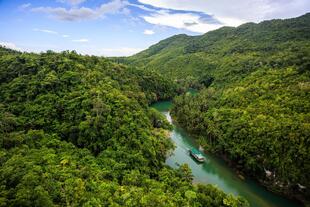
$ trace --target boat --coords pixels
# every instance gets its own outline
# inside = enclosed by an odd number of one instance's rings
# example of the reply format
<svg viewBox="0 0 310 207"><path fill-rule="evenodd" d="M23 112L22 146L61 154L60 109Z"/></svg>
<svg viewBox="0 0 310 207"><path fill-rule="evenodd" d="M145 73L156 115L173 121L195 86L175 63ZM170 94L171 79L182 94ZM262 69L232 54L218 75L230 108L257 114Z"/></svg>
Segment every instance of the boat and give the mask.
<svg viewBox="0 0 310 207"><path fill-rule="evenodd" d="M199 162L201 162L201 163L205 161L205 159L199 150L198 150L194 148L189 150L190 155L194 158Z"/></svg>

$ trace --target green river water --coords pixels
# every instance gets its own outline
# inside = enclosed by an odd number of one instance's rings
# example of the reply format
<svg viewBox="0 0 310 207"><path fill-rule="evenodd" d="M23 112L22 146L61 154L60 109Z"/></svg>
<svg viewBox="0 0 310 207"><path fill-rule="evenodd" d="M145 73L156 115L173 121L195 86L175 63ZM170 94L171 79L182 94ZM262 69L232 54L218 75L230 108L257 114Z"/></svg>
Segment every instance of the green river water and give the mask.
<svg viewBox="0 0 310 207"><path fill-rule="evenodd" d="M206 159L206 162L202 164L198 163L189 156L188 150L194 147L198 149L198 146L192 138L181 128L173 123L169 111L172 105L171 101L162 101L152 105L156 109L165 115L169 122L173 124L174 128L171 134L171 140L175 143L176 147L172 155L166 159L166 164L174 168L178 168L179 164L187 163L191 169L194 176L194 182L199 183L213 184L217 186L225 192L241 196L248 200L251 206L256 207L296 207L301 205L277 195L267 190L252 179L246 178L245 180L241 180L232 169L229 168L223 160L209 154L203 154Z"/></svg>

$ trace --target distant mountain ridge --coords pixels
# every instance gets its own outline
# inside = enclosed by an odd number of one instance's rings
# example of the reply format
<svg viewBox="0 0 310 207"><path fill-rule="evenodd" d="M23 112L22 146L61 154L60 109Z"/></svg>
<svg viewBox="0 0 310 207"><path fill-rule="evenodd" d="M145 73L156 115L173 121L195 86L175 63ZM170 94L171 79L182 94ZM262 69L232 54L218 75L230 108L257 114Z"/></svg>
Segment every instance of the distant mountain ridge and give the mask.
<svg viewBox="0 0 310 207"><path fill-rule="evenodd" d="M282 51L290 48L289 44L294 42L294 46L302 45L310 39L310 13L296 18L281 20L276 20L264 21L260 23L247 23L235 28L233 27L225 27L197 36L190 36L183 34L173 36L163 40L147 49L133 56L125 58L119 58L118 62L141 67L152 70L156 70L164 74L169 75L178 79L184 79L185 76L192 76L196 79L207 71L210 72L220 64L213 59L220 59L230 55L234 56L249 53L256 53L255 55L263 56L273 54L278 51Z"/></svg>

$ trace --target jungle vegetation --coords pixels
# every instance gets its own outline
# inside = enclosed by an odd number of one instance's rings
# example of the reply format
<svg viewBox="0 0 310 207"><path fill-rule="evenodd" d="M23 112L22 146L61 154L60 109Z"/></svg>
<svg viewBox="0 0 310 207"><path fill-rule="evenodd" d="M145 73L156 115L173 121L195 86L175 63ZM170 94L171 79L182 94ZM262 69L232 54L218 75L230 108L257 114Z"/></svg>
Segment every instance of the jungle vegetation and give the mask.
<svg viewBox="0 0 310 207"><path fill-rule="evenodd" d="M186 164L175 170L164 164L167 153L174 147L165 134L171 127L161 114L148 106L155 101L170 99L191 86L201 90L196 96L185 94L175 98L172 114L179 124L195 136L207 150L224 155L246 173L258 179L272 190L292 196L309 203L310 141L310 13L297 18L266 21L258 24L248 23L235 28L226 27L198 36L177 35L162 41L139 54L126 58L106 58L80 55L73 51L57 53L50 51L41 54L23 53L0 47L0 206L249 206L244 199L225 194L214 186L192 185L192 173Z"/></svg>
<svg viewBox="0 0 310 207"><path fill-rule="evenodd" d="M259 180L271 189L289 196L294 196L309 204L310 192L310 136L310 12L300 17L291 19L265 21L258 24L248 23L235 28L231 27L224 27L200 36L177 35L162 41L139 54L126 58L119 58L115 60L129 65L133 65L163 74L184 86L202 89L197 96L183 95L174 99L172 114L177 121L188 131L193 134L206 149L223 155L235 163L238 168Z"/></svg>
<svg viewBox="0 0 310 207"><path fill-rule="evenodd" d="M155 72L147 71L114 63L105 58L92 56L82 56L73 51L57 53L50 51L41 54L23 53L0 47L0 206L158 206L249 206L244 199L223 193L222 191L211 185L193 185L191 170L186 164L177 169L172 169L164 164L167 152L173 148L171 141L165 136L165 130L169 130L171 126L160 113L148 106L151 102L171 98L177 94L178 87L174 82Z"/></svg>

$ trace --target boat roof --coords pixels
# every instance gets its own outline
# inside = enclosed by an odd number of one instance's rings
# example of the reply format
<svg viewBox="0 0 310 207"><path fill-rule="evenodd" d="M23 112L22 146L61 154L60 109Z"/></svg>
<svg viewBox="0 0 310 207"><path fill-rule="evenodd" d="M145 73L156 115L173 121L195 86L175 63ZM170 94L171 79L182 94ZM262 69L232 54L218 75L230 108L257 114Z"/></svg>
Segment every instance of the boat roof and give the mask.
<svg viewBox="0 0 310 207"><path fill-rule="evenodd" d="M195 154L199 154L200 156L201 152L200 151L194 148L193 149L192 147L191 152Z"/></svg>

